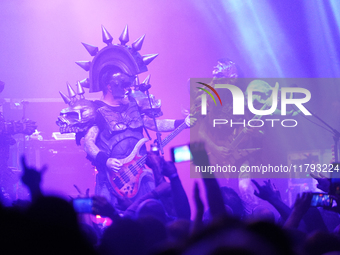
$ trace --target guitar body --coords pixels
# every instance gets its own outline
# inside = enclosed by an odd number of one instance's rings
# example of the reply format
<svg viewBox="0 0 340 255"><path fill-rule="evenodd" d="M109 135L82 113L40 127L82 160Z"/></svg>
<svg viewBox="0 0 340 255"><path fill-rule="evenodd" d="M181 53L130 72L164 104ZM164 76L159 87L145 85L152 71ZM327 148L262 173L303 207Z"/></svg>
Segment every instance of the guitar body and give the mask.
<svg viewBox="0 0 340 255"><path fill-rule="evenodd" d="M139 152L141 148L149 139L147 138L141 138L135 146L133 150L128 157L119 160L123 165L119 171L117 172L107 169L107 177L111 186L117 194L123 197L132 198L137 194L140 186L141 181L147 173L144 169L144 163L145 165L147 155L140 156ZM184 122L180 125L170 134L162 141L162 147L166 146L167 144L183 130L188 126Z"/></svg>
<svg viewBox="0 0 340 255"><path fill-rule="evenodd" d="M139 155L140 148L150 139L143 138L136 144L133 150L128 157L119 160L123 165L119 171L117 172L108 169L106 170L108 180L115 192L123 197L132 198L137 194L139 189L140 183L143 177L147 173L143 172L145 160L142 160L147 157Z"/></svg>
<svg viewBox="0 0 340 255"><path fill-rule="evenodd" d="M246 134L246 130L242 129L240 133L237 135L232 134L227 137L226 141L222 142L218 141L219 146L222 146L230 150L229 151L227 155L228 156L223 157L217 154L213 156L213 153L209 153L209 157L211 160L211 164L214 165L218 164L220 166L229 166L227 165L233 166L239 163L241 159L242 159L254 152L260 150L260 148L239 149L237 148L240 143L244 140Z"/></svg>

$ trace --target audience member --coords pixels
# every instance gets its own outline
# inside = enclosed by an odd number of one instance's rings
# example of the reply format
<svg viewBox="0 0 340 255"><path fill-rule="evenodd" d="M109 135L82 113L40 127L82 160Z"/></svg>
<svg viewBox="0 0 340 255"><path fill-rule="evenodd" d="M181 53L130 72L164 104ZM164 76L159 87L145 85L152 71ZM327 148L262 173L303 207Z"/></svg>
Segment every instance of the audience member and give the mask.
<svg viewBox="0 0 340 255"><path fill-rule="evenodd" d="M0 235L2 236L0 250L1 254L112 254L119 255L142 254L249 254L308 255L337 254L340 250L339 226L328 232L318 209L310 207L312 193L299 194L292 209L283 203L280 195L269 179L262 186L255 180L251 180L256 188L255 195L273 205L280 214L284 225L276 224L273 212L266 207L261 205L253 209L251 215L246 211L247 206L233 189L219 186L215 178L202 174L208 207L205 211L198 184L194 186L195 215L191 215L188 199L174 164L155 154L149 154L147 162L154 173L156 184L155 189L134 202L124 211L114 207L104 197L92 196L92 213L111 218L112 224L104 229L100 238L88 214L77 215L70 203L60 198L44 196L41 186L43 175L48 167L44 167L39 171L34 167L28 167L22 157L23 173L22 181L30 191L32 203L18 201L11 207L0 206ZM193 143L191 147L193 158L193 163L202 166L209 166L209 158L202 143ZM319 187L329 191L329 179L313 175L319 182ZM338 205L328 209L339 213L339 196L333 196ZM89 197L89 189L83 195L76 186L80 197Z"/></svg>

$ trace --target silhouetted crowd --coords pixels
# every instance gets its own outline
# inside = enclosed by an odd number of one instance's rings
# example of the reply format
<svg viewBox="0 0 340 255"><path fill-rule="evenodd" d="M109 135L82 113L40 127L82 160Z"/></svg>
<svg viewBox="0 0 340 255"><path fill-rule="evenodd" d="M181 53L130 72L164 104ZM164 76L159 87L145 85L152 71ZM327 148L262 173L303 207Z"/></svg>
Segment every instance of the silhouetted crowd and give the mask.
<svg viewBox="0 0 340 255"><path fill-rule="evenodd" d="M291 208L282 201L280 194L269 180L260 185L256 180L252 180L257 198L267 202L273 206L260 205L250 209L234 190L228 187L220 187L215 178L203 178L208 209L201 200L202 192L196 182L194 189L195 210L193 215L174 163L166 161L154 152L148 152L147 165L154 171L156 188L133 202L123 198L119 208L114 208L104 197L92 196L92 214L109 218L113 222L108 227L93 221L89 213L76 214L72 202L56 197L44 196L40 187L45 167L39 170L26 165L25 158L22 158L23 171L22 182L29 189L31 201L16 200L11 207L0 206L0 254L113 254L117 255L148 254L202 254L217 255L221 254L250 255L262 254L285 255L292 254L303 255L340 254L340 200L334 197L338 205L327 210L311 206L312 193L303 193L297 196L294 206ZM200 166L209 165L209 159L202 143L193 143L191 147L194 164ZM328 193L329 179L317 175L318 187ZM274 208L279 216L277 221L272 208ZM79 197L88 197L88 189L85 195L80 193Z"/></svg>

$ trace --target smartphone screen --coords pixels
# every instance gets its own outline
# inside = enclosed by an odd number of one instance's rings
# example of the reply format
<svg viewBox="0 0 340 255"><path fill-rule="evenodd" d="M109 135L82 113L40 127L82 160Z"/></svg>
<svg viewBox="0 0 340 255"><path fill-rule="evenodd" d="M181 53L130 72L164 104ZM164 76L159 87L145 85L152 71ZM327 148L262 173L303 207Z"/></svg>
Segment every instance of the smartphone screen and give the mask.
<svg viewBox="0 0 340 255"><path fill-rule="evenodd" d="M171 148L172 161L176 163L188 161L192 160L192 156L190 150L190 146L188 145L182 145L180 146L179 146Z"/></svg>
<svg viewBox="0 0 340 255"><path fill-rule="evenodd" d="M76 212L79 213L92 213L92 198L77 198L73 200L73 206Z"/></svg>
<svg viewBox="0 0 340 255"><path fill-rule="evenodd" d="M311 202L311 206L316 207L332 207L333 203L333 199L331 198L329 194L321 193L313 193L313 196Z"/></svg>

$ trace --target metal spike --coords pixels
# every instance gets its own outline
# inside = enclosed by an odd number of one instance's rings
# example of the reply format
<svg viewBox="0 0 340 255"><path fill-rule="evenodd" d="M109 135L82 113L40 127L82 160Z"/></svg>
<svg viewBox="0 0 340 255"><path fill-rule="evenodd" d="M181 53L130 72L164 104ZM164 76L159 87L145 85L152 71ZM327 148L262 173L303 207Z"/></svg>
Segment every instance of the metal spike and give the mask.
<svg viewBox="0 0 340 255"><path fill-rule="evenodd" d="M86 78L84 79L79 82L83 88L89 88L90 86L89 78Z"/></svg>
<svg viewBox="0 0 340 255"><path fill-rule="evenodd" d="M146 54L148 55L143 55L142 58L145 65L147 65L151 63L158 55L159 54Z"/></svg>
<svg viewBox="0 0 340 255"><path fill-rule="evenodd" d="M75 91L73 90L69 83L67 83L67 87L69 96L70 98L74 98L76 95Z"/></svg>
<svg viewBox="0 0 340 255"><path fill-rule="evenodd" d="M75 63L85 70L85 71L89 71L91 66L91 61L76 61Z"/></svg>
<svg viewBox="0 0 340 255"><path fill-rule="evenodd" d="M66 104L70 104L71 102L70 98L67 97L63 92L59 91L60 94L62 98Z"/></svg>
<svg viewBox="0 0 340 255"><path fill-rule="evenodd" d="M151 75L149 74L145 79L143 82L143 84L148 85L149 85L150 81L150 79Z"/></svg>
<svg viewBox="0 0 340 255"><path fill-rule="evenodd" d="M121 45L125 45L129 40L128 26L126 24L125 28L119 38L119 39L121 43Z"/></svg>
<svg viewBox="0 0 340 255"><path fill-rule="evenodd" d="M82 43L83 45L91 56L95 56L96 55L98 51L98 47L88 44L84 43Z"/></svg>
<svg viewBox="0 0 340 255"><path fill-rule="evenodd" d="M109 32L107 31L103 25L102 26L102 36L103 42L107 44L108 45L112 44L112 41L113 39Z"/></svg>
<svg viewBox="0 0 340 255"><path fill-rule="evenodd" d="M135 51L139 51L142 47L145 36L145 34L143 35L135 41L132 43L132 47Z"/></svg>
<svg viewBox="0 0 340 255"><path fill-rule="evenodd" d="M134 85L136 86L140 85L139 78L137 74L135 78Z"/></svg>
<svg viewBox="0 0 340 255"><path fill-rule="evenodd" d="M78 80L76 87L77 85L77 94L81 96L85 94L85 92L80 82Z"/></svg>

